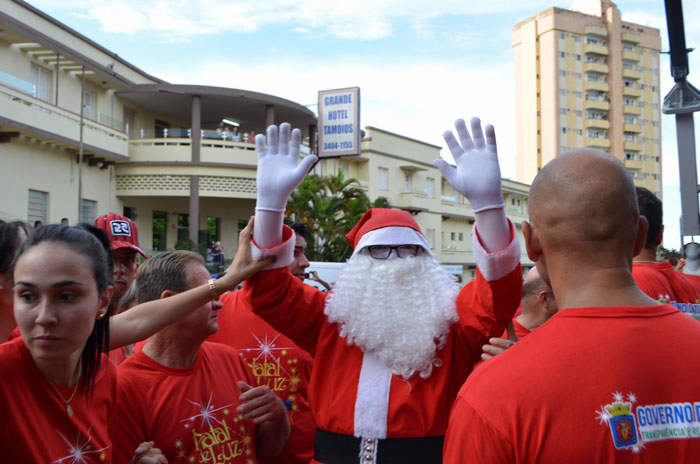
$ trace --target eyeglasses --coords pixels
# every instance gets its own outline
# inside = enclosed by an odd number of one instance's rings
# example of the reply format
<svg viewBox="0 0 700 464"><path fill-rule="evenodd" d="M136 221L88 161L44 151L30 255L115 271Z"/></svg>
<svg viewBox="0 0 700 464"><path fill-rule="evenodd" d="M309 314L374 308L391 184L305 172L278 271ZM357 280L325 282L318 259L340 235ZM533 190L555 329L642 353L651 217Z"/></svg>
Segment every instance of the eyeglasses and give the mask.
<svg viewBox="0 0 700 464"><path fill-rule="evenodd" d="M421 247L417 245L402 245L396 246L376 245L366 247L369 251L370 256L375 259L387 259L393 250L395 250L397 255L401 258L414 257L421 251Z"/></svg>

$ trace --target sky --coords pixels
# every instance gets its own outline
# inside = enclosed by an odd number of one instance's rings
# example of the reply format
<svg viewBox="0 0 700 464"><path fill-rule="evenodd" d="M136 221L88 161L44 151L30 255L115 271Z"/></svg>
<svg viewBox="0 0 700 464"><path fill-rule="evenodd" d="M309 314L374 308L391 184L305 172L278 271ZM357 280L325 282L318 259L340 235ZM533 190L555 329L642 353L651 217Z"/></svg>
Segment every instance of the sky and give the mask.
<svg viewBox="0 0 700 464"><path fill-rule="evenodd" d="M515 179L515 76L511 38L513 25L554 6L569 9L571 1L547 0L492 0L481 2L458 0L268 0L264 2L249 0L30 0L29 3L93 40L148 73L172 83L222 86L268 93L300 103L315 111L318 90L359 86L361 90L361 125L377 127L444 147L442 132L453 128L455 118L477 116L495 126L503 177ZM681 242L679 228L680 204L675 117L662 115L662 164L665 235L664 246L678 249ZM663 0L621 0L616 3L624 20L661 29L662 51L669 49ZM686 44L699 50L689 55L690 69L689 81L700 88L700 1L684 1ZM669 92L673 84L668 55L660 55L661 98ZM696 137L700 143L700 123L696 123ZM442 149L443 156L449 158L447 148Z"/></svg>

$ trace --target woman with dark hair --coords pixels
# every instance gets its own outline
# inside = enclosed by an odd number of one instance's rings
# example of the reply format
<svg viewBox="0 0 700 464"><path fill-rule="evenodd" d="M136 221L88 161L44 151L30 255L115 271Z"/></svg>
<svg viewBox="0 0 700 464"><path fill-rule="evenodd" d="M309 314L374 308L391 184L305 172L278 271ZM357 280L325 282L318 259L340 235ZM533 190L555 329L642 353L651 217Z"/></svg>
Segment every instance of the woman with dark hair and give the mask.
<svg viewBox="0 0 700 464"><path fill-rule="evenodd" d="M27 229L25 224L19 221L7 222L0 220L0 344L8 339L12 331L16 326L13 314L13 299L11 267L15 256L22 242L27 234Z"/></svg>
<svg viewBox="0 0 700 464"><path fill-rule="evenodd" d="M239 250L229 273L224 277L167 299L148 302L110 319L112 289L112 270L107 245L91 227L77 228L59 225L49 225L37 229L23 244L14 263L14 314L22 336L0 346L0 452L3 462L111 462L112 449L107 430L116 399L116 371L103 355L109 349L146 338L174 320L228 291L272 261L252 262L248 245L251 227L247 227L241 234ZM159 451L146 442L135 451L134 462L165 462Z"/></svg>

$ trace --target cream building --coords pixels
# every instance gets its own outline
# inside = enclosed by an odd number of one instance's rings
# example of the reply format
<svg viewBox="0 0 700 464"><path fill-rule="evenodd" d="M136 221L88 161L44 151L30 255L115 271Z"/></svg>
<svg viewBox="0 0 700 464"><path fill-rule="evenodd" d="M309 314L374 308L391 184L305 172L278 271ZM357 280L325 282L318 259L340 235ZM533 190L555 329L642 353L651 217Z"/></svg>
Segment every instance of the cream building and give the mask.
<svg viewBox="0 0 700 464"><path fill-rule="evenodd" d="M341 169L345 176L357 179L372 201L384 196L393 207L409 211L422 229L438 261L467 282L475 277L475 263L472 250L472 234L474 222L474 213L469 202L445 181L433 163L440 155L441 147L374 127L367 126L363 137L361 155L321 160L314 169L318 175L334 175ZM527 200L529 185L503 179L502 184L507 215L515 225L521 244L523 244L522 222L527 219ZM523 245L521 261L524 267L534 266L526 254Z"/></svg>
<svg viewBox="0 0 700 464"><path fill-rule="evenodd" d="M617 157L624 163L636 185L644 186L661 198L660 96L659 73L660 34L658 29L621 21L620 11L610 0L576 0L570 10L551 8L514 26L513 36L516 76L516 92L517 180L530 184L540 168L557 155L578 148L587 147L605 150Z"/></svg>
<svg viewBox="0 0 700 464"><path fill-rule="evenodd" d="M237 246L238 232L253 212L256 194L256 157L254 144L232 139L215 131L220 121L238 125L241 133L262 132L267 125L286 121L303 130L305 153L310 153L309 140L315 140L316 116L306 107L278 97L245 90L214 87L170 84L147 73L21 0L0 0L0 219L56 223L66 216L71 224L90 221L111 211L132 218L138 226L141 246L147 253L174 248L178 241L221 240L229 259ZM395 207L410 211L424 230L437 257L467 281L474 277L471 237L474 215L467 201L451 189L431 163L440 155L440 147L369 126L362 142L362 156L322 160L316 167L318 173L335 174L339 169L358 179L372 200L383 195ZM526 215L528 185L504 180L507 213L522 234L520 226ZM523 254L524 263L532 265Z"/></svg>
<svg viewBox="0 0 700 464"><path fill-rule="evenodd" d="M21 0L0 0L0 187L0 218L55 223L66 217L72 223L93 221L98 216L112 211L133 218L138 225L141 245L148 252L173 248L178 241L221 240L229 258L235 248L239 227L254 211L256 160L254 143L234 141L230 135L216 132L219 123L226 118L228 126L239 125L240 133L261 132L269 124L287 121L302 129L306 141L315 139L316 114L302 105L270 95L239 89L170 84L147 73Z"/></svg>

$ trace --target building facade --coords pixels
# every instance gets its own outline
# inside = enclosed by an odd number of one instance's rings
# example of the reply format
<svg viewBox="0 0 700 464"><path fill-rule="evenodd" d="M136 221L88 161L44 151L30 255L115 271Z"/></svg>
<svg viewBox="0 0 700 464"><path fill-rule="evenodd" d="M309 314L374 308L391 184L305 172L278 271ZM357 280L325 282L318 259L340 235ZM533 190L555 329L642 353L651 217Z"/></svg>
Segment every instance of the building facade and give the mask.
<svg viewBox="0 0 700 464"><path fill-rule="evenodd" d="M237 126L241 135L263 132L267 125L287 121L302 129L306 143L304 150L309 153L308 140L315 140L316 115L303 105L270 95L240 89L170 84L147 73L21 0L0 0L0 177L0 219L57 224L64 216L72 224L93 221L99 216L112 211L134 219L139 228L141 246L147 253L174 248L178 242L222 240L230 258L236 246L239 228L249 217L255 205L256 153L253 141L235 140L231 132L221 130L219 123L226 121L223 128Z"/></svg>
<svg viewBox="0 0 700 464"><path fill-rule="evenodd" d="M220 240L229 259L237 246L238 233L253 212L256 195L256 155L253 141L235 140L229 132L218 131L220 123L238 127L240 134L260 133L270 124L289 122L303 131L302 157L312 151L316 133L316 116L309 108L284 99L247 90L168 83L149 74L21 0L0 0L0 199L0 219L56 223L67 217L70 223L92 222L99 216L113 211L133 219L138 226L141 246L148 254L182 245ZM372 200L385 196L393 206L411 212L422 227L439 261L467 281L474 277L475 269L471 243L474 215L468 202L447 184L432 163L440 154L440 147L367 126L360 156L321 160L315 167L318 174L335 174L341 168L347 176L357 178ZM527 185L503 180L507 212L522 239L521 224L527 216ZM533 265L523 253L524 265Z"/></svg>
<svg viewBox="0 0 700 464"><path fill-rule="evenodd" d="M512 43L514 48L516 77L516 138L517 180L530 184L540 168L559 154L583 147L599 149L609 152L623 162L636 185L646 187L661 198L661 173L659 58L661 42L658 29L622 21L617 6L609 0L577 0L570 10L551 8L514 26Z"/></svg>
<svg viewBox="0 0 700 464"><path fill-rule="evenodd" d="M341 169L345 176L357 179L372 201L384 196L393 207L409 211L423 231L433 252L441 264L462 277L462 281L466 282L474 278L476 266L473 255L472 240L474 213L467 199L452 189L433 163L440 155L441 147L374 127L368 126L361 141L361 155L320 160L314 169L318 175L335 175ZM527 205L529 185L502 179L506 214L514 224L521 244L523 244L522 222L528 218ZM523 245L521 262L526 269L534 265L527 256Z"/></svg>

